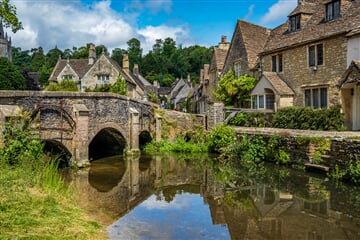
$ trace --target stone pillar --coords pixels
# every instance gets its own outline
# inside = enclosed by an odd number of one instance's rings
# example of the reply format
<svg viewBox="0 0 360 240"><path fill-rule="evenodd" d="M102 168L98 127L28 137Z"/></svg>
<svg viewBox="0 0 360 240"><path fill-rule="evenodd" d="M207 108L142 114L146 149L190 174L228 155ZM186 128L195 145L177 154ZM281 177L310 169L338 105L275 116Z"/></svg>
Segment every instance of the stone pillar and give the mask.
<svg viewBox="0 0 360 240"><path fill-rule="evenodd" d="M139 148L139 139L140 131L139 112L134 108L130 107L130 143L129 147L130 146L129 150L132 152L136 151L140 151Z"/></svg>
<svg viewBox="0 0 360 240"><path fill-rule="evenodd" d="M3 145L3 132L5 131L6 123L6 119L7 117L16 116L20 113L21 109L16 105L0 105L0 147L4 146Z"/></svg>
<svg viewBox="0 0 360 240"><path fill-rule="evenodd" d="M73 140L72 163L76 164L77 166L82 167L89 165L88 143L89 127L89 111L84 104L74 104L73 106L74 120L76 124Z"/></svg>
<svg viewBox="0 0 360 240"><path fill-rule="evenodd" d="M224 104L220 102L215 102L213 103L209 103L209 107L207 113L207 126L210 131L214 126L215 126L224 122Z"/></svg>
<svg viewBox="0 0 360 240"><path fill-rule="evenodd" d="M156 127L155 131L156 131L155 141L157 142L161 140L161 127L162 117L160 115L156 114L155 119L156 117L155 122L156 126L154 127Z"/></svg>

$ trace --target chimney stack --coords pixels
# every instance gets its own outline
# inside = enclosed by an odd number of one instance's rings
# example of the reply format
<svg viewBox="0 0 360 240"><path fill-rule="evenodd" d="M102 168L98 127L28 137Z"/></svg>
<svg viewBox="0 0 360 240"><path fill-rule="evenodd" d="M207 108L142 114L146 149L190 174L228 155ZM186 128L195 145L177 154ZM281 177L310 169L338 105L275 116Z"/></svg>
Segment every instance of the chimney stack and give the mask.
<svg viewBox="0 0 360 240"><path fill-rule="evenodd" d="M227 37L224 35L221 36L221 41L218 45L218 48L221 49L228 50L230 45L229 41L228 43L227 41Z"/></svg>
<svg viewBox="0 0 360 240"><path fill-rule="evenodd" d="M123 57L123 62L122 66L123 65L122 67L125 72L129 72L129 61L128 54L124 54Z"/></svg>
<svg viewBox="0 0 360 240"><path fill-rule="evenodd" d="M139 75L139 69L138 64L134 64L133 70L133 74L135 75Z"/></svg>
<svg viewBox="0 0 360 240"><path fill-rule="evenodd" d="M96 52L95 45L93 43L89 43L89 62L88 60L89 65L95 64L94 63L96 59Z"/></svg>

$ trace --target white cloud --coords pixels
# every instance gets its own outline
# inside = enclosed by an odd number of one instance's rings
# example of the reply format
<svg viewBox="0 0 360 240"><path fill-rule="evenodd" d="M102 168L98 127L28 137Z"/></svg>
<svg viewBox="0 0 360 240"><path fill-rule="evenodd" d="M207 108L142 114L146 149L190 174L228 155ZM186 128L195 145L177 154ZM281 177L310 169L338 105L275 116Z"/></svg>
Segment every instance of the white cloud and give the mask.
<svg viewBox="0 0 360 240"><path fill-rule="evenodd" d="M279 1L272 5L269 9L267 13L261 18L260 23L264 25L278 22L278 21L283 19L285 17L295 8L297 4L297 0L279 0Z"/></svg>
<svg viewBox="0 0 360 240"><path fill-rule="evenodd" d="M248 11L244 18L246 20L250 18L253 14L255 6L254 4L251 4L248 9Z"/></svg>
<svg viewBox="0 0 360 240"><path fill-rule="evenodd" d="M146 28L140 29L138 30L138 34L142 36L144 40L142 43L143 48L146 49L151 49L157 39L164 39L168 37L169 37L175 40L178 44L182 43L186 45L190 43L191 41L189 37L189 32L187 28L185 27L170 27L163 25L159 26L147 26Z"/></svg>
<svg viewBox="0 0 360 240"><path fill-rule="evenodd" d="M159 26L149 26L139 29L136 25L136 19L132 19L140 16L137 14L131 15L114 11L111 7L111 0L106 0L95 2L91 5L84 6L80 0L64 1L29 1L15 0L12 2L17 8L17 13L20 20L22 21L24 29L19 31L15 34L8 32L12 37L14 47L20 47L24 50L42 46L46 52L56 46L61 49L83 46L92 41L95 45L104 44L110 51L114 48L127 48L127 41L133 38L138 38L141 42L145 54L152 46L157 38L162 38L171 37L178 42L181 39L187 39L188 31L183 27L172 27L163 25ZM148 1L143 4L151 4L153 9L157 9L161 8L167 11L171 9L171 1L162 1Z"/></svg>

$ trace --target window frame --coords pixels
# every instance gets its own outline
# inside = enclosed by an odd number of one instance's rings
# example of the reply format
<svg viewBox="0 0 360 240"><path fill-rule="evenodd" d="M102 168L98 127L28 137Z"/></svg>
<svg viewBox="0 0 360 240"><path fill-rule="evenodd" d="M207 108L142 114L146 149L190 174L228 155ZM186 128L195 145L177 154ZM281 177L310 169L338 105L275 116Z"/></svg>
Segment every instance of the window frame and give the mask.
<svg viewBox="0 0 360 240"><path fill-rule="evenodd" d="M69 74L64 75L62 76L62 80L66 80L69 81L73 80L73 75Z"/></svg>
<svg viewBox="0 0 360 240"><path fill-rule="evenodd" d="M304 88L304 106L314 108L312 109L317 109L328 108L328 87L322 86L315 86L311 87L308 87Z"/></svg>
<svg viewBox="0 0 360 240"><path fill-rule="evenodd" d="M272 67L271 65L272 72L276 72L278 73L283 72L283 54L281 53L274 55L271 56Z"/></svg>
<svg viewBox="0 0 360 240"><path fill-rule="evenodd" d="M238 62L234 62L233 66L234 72L234 74L238 79L241 75L241 68L240 61L236 61Z"/></svg>
<svg viewBox="0 0 360 240"><path fill-rule="evenodd" d="M110 82L110 75L108 74L99 74L97 75L98 85L102 85L109 84Z"/></svg>
<svg viewBox="0 0 360 240"><path fill-rule="evenodd" d="M301 14L295 14L297 15L290 16L289 19L289 32L293 32L297 31L301 29Z"/></svg>
<svg viewBox="0 0 360 240"><path fill-rule="evenodd" d="M335 0L331 2L330 2L325 5L325 20L328 21L334 20L340 18L341 16L341 1L339 0Z"/></svg>
<svg viewBox="0 0 360 240"><path fill-rule="evenodd" d="M316 43L318 44L309 45L308 48L307 53L308 51L308 67L312 68L313 67L320 66L324 65L324 44L322 43Z"/></svg>

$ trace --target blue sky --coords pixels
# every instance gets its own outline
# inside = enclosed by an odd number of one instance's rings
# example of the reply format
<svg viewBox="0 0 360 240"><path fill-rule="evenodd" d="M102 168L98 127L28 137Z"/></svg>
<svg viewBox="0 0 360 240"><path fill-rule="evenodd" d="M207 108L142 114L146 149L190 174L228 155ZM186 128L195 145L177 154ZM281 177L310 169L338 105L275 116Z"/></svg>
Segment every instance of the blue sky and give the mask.
<svg viewBox="0 0 360 240"><path fill-rule="evenodd" d="M238 18L266 27L273 28L284 22L288 14L295 8L297 0L256 0L252 1L238 0L113 0L10 0L17 7L18 15L23 24L24 29L15 34L11 34L14 46L20 47L24 50L42 46L46 51L56 46L61 49L83 46L87 43L104 44L110 51L117 47L126 49L128 40L134 37L140 40L145 53L151 48L156 39L170 37L183 46L195 45L195 44L209 47L217 44L224 34L230 42Z"/></svg>

